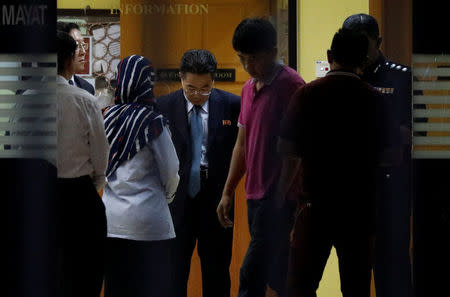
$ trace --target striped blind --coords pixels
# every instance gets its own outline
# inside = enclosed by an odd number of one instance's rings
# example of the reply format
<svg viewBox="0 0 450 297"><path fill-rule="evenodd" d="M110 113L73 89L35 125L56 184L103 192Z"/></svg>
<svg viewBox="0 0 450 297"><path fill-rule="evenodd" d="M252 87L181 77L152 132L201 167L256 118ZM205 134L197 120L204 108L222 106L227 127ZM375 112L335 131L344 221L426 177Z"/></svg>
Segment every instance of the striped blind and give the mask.
<svg viewBox="0 0 450 297"><path fill-rule="evenodd" d="M416 54L413 57L413 154L413 158L420 159L450 159L450 55L438 55Z"/></svg>
<svg viewBox="0 0 450 297"><path fill-rule="evenodd" d="M23 55L11 54L0 54L0 158L36 158L45 159L56 165L56 72L56 54Z"/></svg>

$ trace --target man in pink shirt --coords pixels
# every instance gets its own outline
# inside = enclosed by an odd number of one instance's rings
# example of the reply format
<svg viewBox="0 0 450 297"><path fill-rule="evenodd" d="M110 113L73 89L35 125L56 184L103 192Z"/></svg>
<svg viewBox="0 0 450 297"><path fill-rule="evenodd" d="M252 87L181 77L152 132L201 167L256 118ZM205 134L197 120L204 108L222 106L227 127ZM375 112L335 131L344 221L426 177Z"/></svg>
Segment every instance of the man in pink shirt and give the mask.
<svg viewBox="0 0 450 297"><path fill-rule="evenodd" d="M287 267L289 232L292 226L295 198L300 193L299 182L294 183L288 195L289 199L282 205L277 205L275 197L276 186L283 162L276 150L277 139L279 135L280 123L288 106L291 97L297 89L305 83L295 70L277 63L276 30L269 21L262 19L245 19L236 27L233 38L233 46L237 53L245 70L253 77L242 88L241 110L238 122L239 130L237 139L233 152L229 173L217 211L220 223L226 228L232 227L232 222L229 217L230 210L233 204L235 188L246 172L246 182L245 186L248 210L248 218L251 241L240 272L240 283L238 297L261 297L265 295L266 286L269 286L281 296L285 295L285 283Z"/></svg>

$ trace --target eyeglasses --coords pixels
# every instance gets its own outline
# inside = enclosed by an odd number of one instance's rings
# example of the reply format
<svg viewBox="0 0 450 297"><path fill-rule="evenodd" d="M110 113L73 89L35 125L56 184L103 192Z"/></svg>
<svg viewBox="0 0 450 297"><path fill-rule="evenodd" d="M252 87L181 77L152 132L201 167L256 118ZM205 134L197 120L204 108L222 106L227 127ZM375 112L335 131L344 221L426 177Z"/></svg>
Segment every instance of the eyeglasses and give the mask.
<svg viewBox="0 0 450 297"><path fill-rule="evenodd" d="M182 79L181 83L185 93L188 95L193 95L208 96L211 94L212 90L212 85L211 87L198 89L191 87L186 87Z"/></svg>
<svg viewBox="0 0 450 297"><path fill-rule="evenodd" d="M81 42L77 41L76 44L77 42L77 46L76 50L79 51L82 49L85 51L87 51L89 48L89 44L85 43L86 42Z"/></svg>
<svg viewBox="0 0 450 297"><path fill-rule="evenodd" d="M198 90L193 88L185 88L185 92L191 95L209 96L211 94L212 90L213 89L202 89Z"/></svg>
<svg viewBox="0 0 450 297"><path fill-rule="evenodd" d="M214 86L214 80L210 86L199 89L195 88L191 86L186 86L186 82L182 79L181 80L182 87L186 95L196 95L205 96L205 97L210 95Z"/></svg>

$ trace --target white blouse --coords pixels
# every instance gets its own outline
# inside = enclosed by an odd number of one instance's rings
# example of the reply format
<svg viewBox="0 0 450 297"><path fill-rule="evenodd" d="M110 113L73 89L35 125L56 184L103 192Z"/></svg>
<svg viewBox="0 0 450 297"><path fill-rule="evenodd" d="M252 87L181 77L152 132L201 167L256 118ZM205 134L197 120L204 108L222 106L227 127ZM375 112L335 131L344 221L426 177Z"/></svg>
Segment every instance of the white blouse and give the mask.
<svg viewBox="0 0 450 297"><path fill-rule="evenodd" d="M114 173L110 175L103 196L103 201L106 208L108 237L113 237L134 240L147 241L171 239L175 237L174 227L168 205L174 198L179 180L178 172L179 162L168 128L164 127L163 132L155 139L149 143L132 158L120 165Z"/></svg>

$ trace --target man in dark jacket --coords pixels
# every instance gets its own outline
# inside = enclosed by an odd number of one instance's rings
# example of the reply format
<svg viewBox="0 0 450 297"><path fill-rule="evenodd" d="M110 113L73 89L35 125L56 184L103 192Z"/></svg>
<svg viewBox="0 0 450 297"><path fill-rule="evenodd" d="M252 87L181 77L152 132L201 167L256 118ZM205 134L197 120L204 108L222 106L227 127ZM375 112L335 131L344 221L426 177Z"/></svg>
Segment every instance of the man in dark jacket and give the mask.
<svg viewBox="0 0 450 297"><path fill-rule="evenodd" d="M386 154L394 143L393 139L386 137L390 121L386 117L381 120L381 115L387 115L386 109L376 90L361 80L358 75L367 55L367 38L350 30L341 29L334 37L328 55L331 71L324 77L307 84L298 90L292 99L286 116L283 121L278 150L286 156L279 182L278 198L282 200L302 162L303 189L307 202L295 225L289 275L288 297L315 297L331 248L335 246L340 266L341 290L344 297L354 296L363 297L370 297L371 261L372 238L374 231L374 211L375 173L378 166L387 161Z"/></svg>
<svg viewBox="0 0 450 297"><path fill-rule="evenodd" d="M225 229L221 227L216 215L216 209L221 197L223 187L227 176L233 148L237 134L237 120L240 110L240 98L230 93L214 88L214 75L218 66L213 54L206 50L189 50L182 56L180 67L182 89L157 99L158 108L169 121L173 140L180 163L180 181L174 202L170 205L176 233L173 252L173 279L174 297L186 297L192 253L196 244L201 263L202 277L203 297L228 297L230 293L230 283L229 266L231 261L232 243L232 229Z"/></svg>

